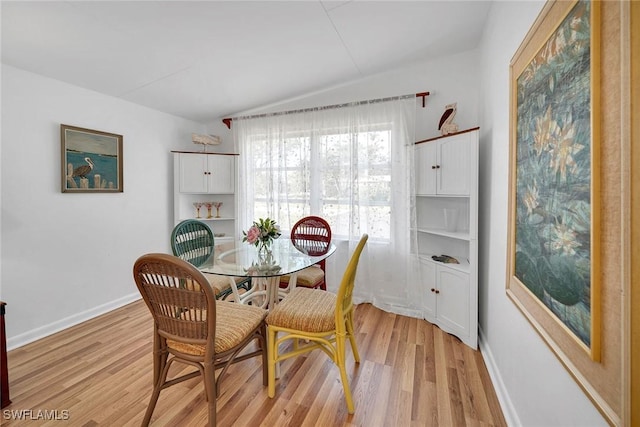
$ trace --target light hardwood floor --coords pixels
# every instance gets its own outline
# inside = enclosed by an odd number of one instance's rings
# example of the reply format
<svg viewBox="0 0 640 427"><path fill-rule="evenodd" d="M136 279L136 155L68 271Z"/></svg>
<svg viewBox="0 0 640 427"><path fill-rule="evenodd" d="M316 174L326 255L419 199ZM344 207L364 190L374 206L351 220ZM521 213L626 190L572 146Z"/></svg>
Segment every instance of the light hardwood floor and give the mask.
<svg viewBox="0 0 640 427"><path fill-rule="evenodd" d="M457 339L425 321L387 313L366 303L356 308L355 323L361 363L356 365L348 347L348 369L356 410L354 415L348 415L337 367L320 351L282 362L275 398L270 399L262 382L260 359L256 358L234 365L221 385L221 394L218 399L218 426L469 426L489 425L502 426L506 424L480 352L469 348ZM45 426L138 426L142 419L152 390L151 317L142 300L10 352L8 356L10 388L12 403L1 412L0 424L4 426L40 425ZM198 426L207 424L203 385L199 377L162 391L151 422L156 426ZM42 421L48 416L59 420ZM17 414L28 419L16 420ZM174 365L171 372L179 372Z"/></svg>

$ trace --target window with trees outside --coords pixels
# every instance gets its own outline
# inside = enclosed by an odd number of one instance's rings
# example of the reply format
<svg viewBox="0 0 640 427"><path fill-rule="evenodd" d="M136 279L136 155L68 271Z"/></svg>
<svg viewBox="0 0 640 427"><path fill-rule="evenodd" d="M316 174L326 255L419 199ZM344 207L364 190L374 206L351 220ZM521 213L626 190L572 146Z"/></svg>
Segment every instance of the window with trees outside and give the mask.
<svg viewBox="0 0 640 427"><path fill-rule="evenodd" d="M372 239L389 239L391 231L391 165L390 130L382 125L380 130L359 132L354 134L345 131L321 132L312 136L290 136L285 138L280 146L274 150L269 141L256 139L254 143L254 175L255 183L253 197L254 216L258 218L276 217L282 228L289 229L301 217L312 214L325 218L331 224L333 236L347 238L352 224L357 224L357 229L366 229ZM352 210L354 202L359 208Z"/></svg>

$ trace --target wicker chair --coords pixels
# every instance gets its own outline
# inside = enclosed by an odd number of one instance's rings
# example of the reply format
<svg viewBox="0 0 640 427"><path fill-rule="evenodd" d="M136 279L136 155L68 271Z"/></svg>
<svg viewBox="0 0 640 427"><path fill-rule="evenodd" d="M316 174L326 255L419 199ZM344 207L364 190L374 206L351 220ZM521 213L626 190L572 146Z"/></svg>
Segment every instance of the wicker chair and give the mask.
<svg viewBox="0 0 640 427"><path fill-rule="evenodd" d="M359 356L354 336L352 295L359 258L368 238L365 233L360 240L347 266L337 295L316 289L302 288L294 288L289 295L271 310L267 317L268 375L268 397L275 397L275 376L276 364L284 360L318 349L323 350L339 368L349 414L354 414L354 406L346 371L346 340L349 339L355 361L359 364ZM279 352L289 347L279 345L288 340L294 340L290 351Z"/></svg>
<svg viewBox="0 0 640 427"><path fill-rule="evenodd" d="M325 253L329 250L332 234L330 226L326 220L317 216L308 216L299 220L292 228L290 237L294 245L302 251L304 251L311 255L320 255ZM282 277L280 283L280 287L285 289L285 293L291 291L290 287L300 286L308 288L319 288L326 291L325 272L325 260L322 260L316 265L303 269L296 274L296 282L290 286L291 276L287 275Z"/></svg>
<svg viewBox="0 0 640 427"><path fill-rule="evenodd" d="M188 262L167 254L147 254L139 258L134 264L133 273L136 284L153 317L154 322L153 367L153 392L142 424L147 427L162 389L200 375L204 382L206 399L208 403L208 425L216 426L216 401L221 380L231 364L257 356L262 356L263 370L263 385L267 384L265 329L264 319L267 312L261 308L216 300L212 287L200 271ZM167 375L173 361L195 366L198 370L168 380ZM241 351L254 340L258 340L258 349L241 355ZM216 380L215 369L223 368Z"/></svg>
<svg viewBox="0 0 640 427"><path fill-rule="evenodd" d="M198 268L213 255L215 248L213 232L205 223L194 219L189 219L181 222L173 229L171 237L171 244L173 255L187 261ZM216 275L216 274L203 273L211 285L214 289L217 299L225 299L232 294L235 296L236 302L240 302L238 290L241 288L248 290L250 285L250 278L233 277Z"/></svg>

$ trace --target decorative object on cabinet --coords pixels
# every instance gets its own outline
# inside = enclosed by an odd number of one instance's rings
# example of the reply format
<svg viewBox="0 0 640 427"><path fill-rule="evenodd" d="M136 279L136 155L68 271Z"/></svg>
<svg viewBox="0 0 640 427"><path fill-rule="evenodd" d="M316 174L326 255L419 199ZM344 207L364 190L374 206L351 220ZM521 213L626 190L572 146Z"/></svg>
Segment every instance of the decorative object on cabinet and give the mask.
<svg viewBox="0 0 640 427"><path fill-rule="evenodd" d="M92 192L102 193L113 192L123 192L123 136L116 134L61 124L61 159L62 169L61 192Z"/></svg>
<svg viewBox="0 0 640 427"><path fill-rule="evenodd" d="M459 261L455 258L448 255L443 254L439 256L435 255L431 256L433 260L444 263L459 264Z"/></svg>
<svg viewBox="0 0 640 427"><path fill-rule="evenodd" d="M201 220L207 223L215 234L224 234L223 238L215 240L218 244L234 240L238 233L236 221L236 162L237 154L183 152L185 151L173 151L174 161L174 223L178 224L182 220L194 218L193 203L209 203L217 209L216 216L199 215Z"/></svg>
<svg viewBox="0 0 640 427"><path fill-rule="evenodd" d="M200 214L200 210L203 204L200 202L194 202L193 205L194 206L196 210L196 214L195 218L199 219L201 218Z"/></svg>
<svg viewBox="0 0 640 427"><path fill-rule="evenodd" d="M216 201L212 203L214 204L213 205L216 209L216 218L220 218L220 209L224 202Z"/></svg>
<svg viewBox="0 0 640 427"><path fill-rule="evenodd" d="M440 120L438 129L441 131L441 135L443 136L457 132L459 128L457 124L453 123L453 121L457 111L457 103L453 103L445 106L445 110Z"/></svg>
<svg viewBox="0 0 640 427"><path fill-rule="evenodd" d="M213 217L212 212L213 203L211 202L203 202L203 204L207 209L207 217L205 218L209 219Z"/></svg>
<svg viewBox="0 0 640 427"><path fill-rule="evenodd" d="M416 181L417 256L419 264L419 275L423 289L423 315L426 320L438 325L442 329L456 336L472 348L477 348L477 280L478 151L478 127L448 135L417 142L415 147Z"/></svg>
<svg viewBox="0 0 640 427"><path fill-rule="evenodd" d="M217 145L221 144L221 137L214 135L204 135L192 133L192 141L194 144L203 145L203 152L206 152L206 147L210 145Z"/></svg>

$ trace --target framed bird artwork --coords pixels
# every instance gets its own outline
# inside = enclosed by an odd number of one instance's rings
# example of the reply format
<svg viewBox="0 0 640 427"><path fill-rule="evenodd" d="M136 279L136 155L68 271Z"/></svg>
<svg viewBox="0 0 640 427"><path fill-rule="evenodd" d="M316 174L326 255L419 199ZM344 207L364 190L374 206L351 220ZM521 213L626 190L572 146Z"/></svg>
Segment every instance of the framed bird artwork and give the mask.
<svg viewBox="0 0 640 427"><path fill-rule="evenodd" d="M123 136L116 134L61 124L61 162L62 166L61 177L61 189L63 193L69 192L123 192L123 158L122 154L123 144Z"/></svg>

